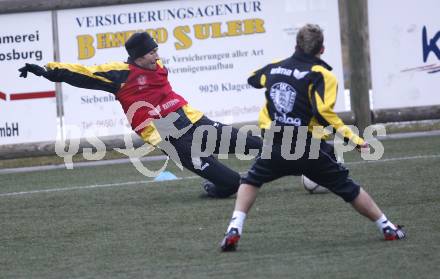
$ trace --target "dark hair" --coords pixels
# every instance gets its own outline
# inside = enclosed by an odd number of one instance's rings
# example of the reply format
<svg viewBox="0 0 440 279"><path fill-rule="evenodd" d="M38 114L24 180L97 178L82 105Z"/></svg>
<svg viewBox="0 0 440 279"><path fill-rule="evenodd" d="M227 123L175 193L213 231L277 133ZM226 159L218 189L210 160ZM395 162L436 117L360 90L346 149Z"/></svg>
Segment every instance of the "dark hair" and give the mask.
<svg viewBox="0 0 440 279"><path fill-rule="evenodd" d="M301 28L298 33L296 39L297 44L296 48L299 49L305 53L313 56L319 53L323 47L323 43L324 39L323 32L319 25L313 24L307 24Z"/></svg>

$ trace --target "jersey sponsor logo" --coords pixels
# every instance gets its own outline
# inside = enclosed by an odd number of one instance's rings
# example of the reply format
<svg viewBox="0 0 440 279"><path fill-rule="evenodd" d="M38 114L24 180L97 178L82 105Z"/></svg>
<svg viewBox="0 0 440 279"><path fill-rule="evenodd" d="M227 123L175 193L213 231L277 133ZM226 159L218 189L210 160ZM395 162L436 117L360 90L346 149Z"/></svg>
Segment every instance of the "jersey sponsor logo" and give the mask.
<svg viewBox="0 0 440 279"><path fill-rule="evenodd" d="M141 75L137 77L137 83L140 85L145 85L147 82L147 77L143 75Z"/></svg>
<svg viewBox="0 0 440 279"><path fill-rule="evenodd" d="M173 99L161 105L156 105L158 106L154 107L148 112L150 116L154 116L159 115L162 110L166 110L174 106L180 102L179 99Z"/></svg>
<svg viewBox="0 0 440 279"><path fill-rule="evenodd" d="M300 118L297 118L289 117L285 114L282 114L280 115L276 113L274 115L274 119L279 122L290 125L297 126L301 126L302 122Z"/></svg>
<svg viewBox="0 0 440 279"><path fill-rule="evenodd" d="M298 80L299 80L305 77L309 72L310 71L306 71L302 72L297 69L295 69L293 73L293 76Z"/></svg>
<svg viewBox="0 0 440 279"><path fill-rule="evenodd" d="M300 70L296 69L293 70L280 67L276 67L278 68L272 68L270 72L271 75L279 75L292 76L299 80L305 77L309 72L310 71L305 71L301 72Z"/></svg>
<svg viewBox="0 0 440 279"><path fill-rule="evenodd" d="M274 119L279 122L291 125L297 126L301 126L301 118L295 118L287 116L288 113L292 112L297 94L296 91L290 84L282 82L273 84L270 90L270 96L277 112L274 113Z"/></svg>
<svg viewBox="0 0 440 279"><path fill-rule="evenodd" d="M168 109L173 106L179 103L179 99L173 99L167 102L162 105L163 109L166 109L164 110Z"/></svg>
<svg viewBox="0 0 440 279"><path fill-rule="evenodd" d="M278 112L284 114L289 113L292 111L295 101L296 97L296 93L297 94L295 90L290 84L282 82L278 82L280 83L276 83L271 87L270 92L270 97L275 107Z"/></svg>
<svg viewBox="0 0 440 279"><path fill-rule="evenodd" d="M291 69L281 68L283 67L278 67L276 68L272 68L270 72L271 75L279 74L282 75L291 76L291 75L293 71Z"/></svg>

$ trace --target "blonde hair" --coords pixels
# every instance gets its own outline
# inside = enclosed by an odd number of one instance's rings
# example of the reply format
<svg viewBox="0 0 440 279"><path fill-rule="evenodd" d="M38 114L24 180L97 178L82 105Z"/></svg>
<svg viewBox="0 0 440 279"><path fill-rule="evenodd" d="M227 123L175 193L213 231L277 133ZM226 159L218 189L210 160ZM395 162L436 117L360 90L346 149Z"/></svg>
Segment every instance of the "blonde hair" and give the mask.
<svg viewBox="0 0 440 279"><path fill-rule="evenodd" d="M297 35L296 40L297 45L296 48L301 50L305 53L313 56L319 53L322 49L324 40L323 31L319 25L313 24L305 24L299 31Z"/></svg>

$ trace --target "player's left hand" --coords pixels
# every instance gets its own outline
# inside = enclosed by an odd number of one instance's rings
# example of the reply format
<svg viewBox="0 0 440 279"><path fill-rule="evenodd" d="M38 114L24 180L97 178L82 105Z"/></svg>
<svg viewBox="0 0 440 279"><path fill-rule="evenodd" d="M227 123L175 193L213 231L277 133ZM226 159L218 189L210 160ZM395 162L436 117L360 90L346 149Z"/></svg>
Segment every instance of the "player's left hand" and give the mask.
<svg viewBox="0 0 440 279"><path fill-rule="evenodd" d="M41 76L47 73L46 69L42 67L35 64L32 64L26 63L24 67L23 67L18 70L20 73L20 77L26 78L28 73L29 72L30 72L38 76Z"/></svg>

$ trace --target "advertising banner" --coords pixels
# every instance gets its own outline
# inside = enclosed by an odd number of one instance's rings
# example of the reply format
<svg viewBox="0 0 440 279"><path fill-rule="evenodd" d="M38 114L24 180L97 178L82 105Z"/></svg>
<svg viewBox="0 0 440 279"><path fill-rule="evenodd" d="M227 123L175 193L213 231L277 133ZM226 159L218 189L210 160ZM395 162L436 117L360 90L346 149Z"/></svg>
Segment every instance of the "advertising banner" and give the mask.
<svg viewBox="0 0 440 279"><path fill-rule="evenodd" d="M193 107L204 112L210 118L227 123L256 121L260 109L264 104L264 92L247 86L247 79L251 72L273 61L286 58L294 53L295 39L298 28L307 23L315 23L321 25L325 31L326 49L323 59L333 66L340 83L340 91L336 110L344 110L343 80L339 25L338 6L337 0L270 0L239 1L221 0L213 1L168 1L81 9L63 10L58 12L61 62L78 63L89 65L99 64L114 61L124 61L128 58L123 45L132 33L138 31L147 31L155 38L159 46L159 54L169 71L169 78L174 90L188 100ZM65 124L79 126L84 133L91 129L100 136L121 134L130 130L122 110L112 94L75 88L68 85L63 85Z"/></svg>
<svg viewBox="0 0 440 279"><path fill-rule="evenodd" d="M438 18L439 4L438 0L406 1L393 0L383 1L376 0L368 2L369 10L369 29L370 41L373 99L374 109L436 105L440 105L440 22Z"/></svg>
<svg viewBox="0 0 440 279"><path fill-rule="evenodd" d="M18 69L29 63L40 64L53 59L53 43L52 20L50 12L37 12L35 13L9 14L0 16L0 24L1 28L0 39L0 145L46 141L54 141L57 133L56 98L54 84L42 78L29 74L27 79L20 78Z"/></svg>

